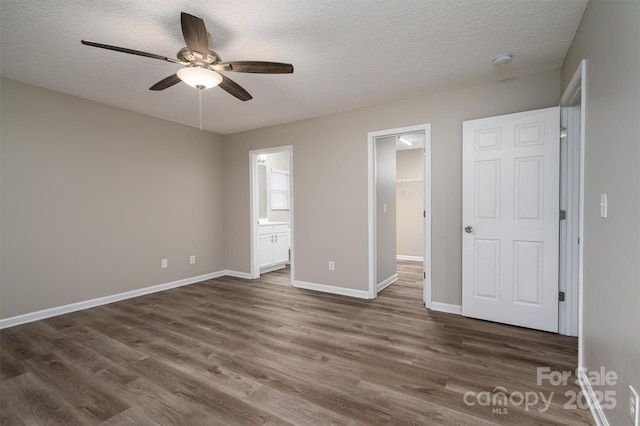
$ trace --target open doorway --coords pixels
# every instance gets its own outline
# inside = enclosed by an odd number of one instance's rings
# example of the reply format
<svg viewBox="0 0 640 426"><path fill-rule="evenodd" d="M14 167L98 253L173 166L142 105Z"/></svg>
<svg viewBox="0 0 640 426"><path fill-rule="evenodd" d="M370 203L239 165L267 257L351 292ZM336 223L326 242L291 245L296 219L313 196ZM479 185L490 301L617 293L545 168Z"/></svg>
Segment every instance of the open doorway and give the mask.
<svg viewBox="0 0 640 426"><path fill-rule="evenodd" d="M431 152L430 125L426 124L369 133L369 297L373 299L378 293L398 280L399 276L412 277L423 285L423 301L428 308L431 303L431 261L430 164Z"/></svg>
<svg viewBox="0 0 640 426"><path fill-rule="evenodd" d="M399 134L395 136L396 166L395 192L396 218L396 252L398 283L407 286L422 285L424 274L424 253L425 249L424 232L424 212L425 208L424 199L424 170L425 164L424 142L425 136L424 132Z"/></svg>
<svg viewBox="0 0 640 426"><path fill-rule="evenodd" d="M250 151L251 177L251 275L254 279L271 272L278 271L278 282L282 282L284 277L288 283L293 283L293 193L292 146L287 146Z"/></svg>

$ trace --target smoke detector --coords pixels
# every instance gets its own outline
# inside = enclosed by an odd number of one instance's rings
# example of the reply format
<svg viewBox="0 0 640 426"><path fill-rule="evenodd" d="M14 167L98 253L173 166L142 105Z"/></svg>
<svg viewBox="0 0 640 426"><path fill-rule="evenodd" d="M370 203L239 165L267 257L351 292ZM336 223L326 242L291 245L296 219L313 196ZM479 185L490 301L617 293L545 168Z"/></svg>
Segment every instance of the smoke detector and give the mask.
<svg viewBox="0 0 640 426"><path fill-rule="evenodd" d="M504 53L497 55L493 60L493 64L497 66L500 66L504 65L508 63L512 60L513 56L511 53Z"/></svg>

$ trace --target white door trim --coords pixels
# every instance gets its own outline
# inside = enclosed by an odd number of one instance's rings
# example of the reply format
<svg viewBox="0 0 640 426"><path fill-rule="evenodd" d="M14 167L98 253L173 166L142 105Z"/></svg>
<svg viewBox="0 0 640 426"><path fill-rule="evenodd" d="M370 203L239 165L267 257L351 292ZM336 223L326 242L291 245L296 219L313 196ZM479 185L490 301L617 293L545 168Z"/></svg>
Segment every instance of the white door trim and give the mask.
<svg viewBox="0 0 640 426"><path fill-rule="evenodd" d="M258 251L258 239L259 201L258 199L259 193L257 189L258 185L258 155L287 151L289 152L290 194L290 237L291 255L290 253L291 283L293 285L295 276L294 223L294 180L293 157L293 149L292 145L284 146L267 148L249 151L250 177L250 237L251 241L250 245L250 249L251 268L250 275L252 279L256 279L260 277L260 272Z"/></svg>
<svg viewBox="0 0 640 426"><path fill-rule="evenodd" d="M571 198L575 197L575 191L578 191L579 204L577 211L568 211L567 218L569 222L577 223L577 237L580 242L577 247L568 245L565 249L566 268L576 266L577 274L577 283L566 282L566 287L565 315L560 316L561 323L564 327L562 334L575 335L572 331L571 322L577 320L578 350L578 366L582 369L583 365L583 261L584 231L584 179L586 128L586 106L587 102L586 83L586 60L583 59L574 74L561 98L560 105L566 112L572 106L577 105L576 100L580 98L579 124L574 119L572 123L579 125L579 140L571 139L575 134L575 128L571 128L572 122L568 121L568 146L579 144L579 156L570 159L566 173L576 173L575 167L579 168L579 180L576 185L565 187L567 196ZM577 255L578 265L572 265L569 261ZM566 313L575 312L577 306L577 319Z"/></svg>
<svg viewBox="0 0 640 426"><path fill-rule="evenodd" d="M426 215L424 222L424 255L423 268L425 276L424 283L423 300L427 308L431 308L431 198L431 123L377 131L368 133L368 245L369 281L368 298L373 299L377 298L376 272L377 268L376 253L376 176L375 139L379 137L392 136L404 133L424 132L425 137L424 150L425 155L424 168L424 208Z"/></svg>
<svg viewBox="0 0 640 426"><path fill-rule="evenodd" d="M424 165L423 169L424 173L424 209L425 213L424 226L424 259L423 263L424 267L424 282L423 301L426 308L432 309L432 287L431 274L432 270L431 259L431 222L432 218L431 199L431 160L432 156L431 145L431 125L426 123L425 128Z"/></svg>
<svg viewBox="0 0 640 426"><path fill-rule="evenodd" d="M561 140L561 170L560 193L560 208L566 212L566 219L560 222L560 258L559 291L566 293L565 301L559 304L559 334L570 336L578 336L578 306L579 246L578 242L580 217L579 213L580 185L579 173L580 169L580 120L581 108L579 103L561 107L561 127L566 130L566 137Z"/></svg>

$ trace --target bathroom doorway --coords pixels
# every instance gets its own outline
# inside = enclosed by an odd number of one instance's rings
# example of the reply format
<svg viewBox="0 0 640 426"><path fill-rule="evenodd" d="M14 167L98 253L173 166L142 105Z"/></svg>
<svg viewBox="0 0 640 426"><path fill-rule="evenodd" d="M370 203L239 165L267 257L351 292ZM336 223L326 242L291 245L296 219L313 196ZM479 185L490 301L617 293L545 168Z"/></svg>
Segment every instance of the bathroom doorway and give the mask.
<svg viewBox="0 0 640 426"><path fill-rule="evenodd" d="M251 189L251 277L255 279L270 272L278 271L279 282L281 282L285 272L290 271L289 283L293 283L293 187L292 146L287 146L250 151Z"/></svg>

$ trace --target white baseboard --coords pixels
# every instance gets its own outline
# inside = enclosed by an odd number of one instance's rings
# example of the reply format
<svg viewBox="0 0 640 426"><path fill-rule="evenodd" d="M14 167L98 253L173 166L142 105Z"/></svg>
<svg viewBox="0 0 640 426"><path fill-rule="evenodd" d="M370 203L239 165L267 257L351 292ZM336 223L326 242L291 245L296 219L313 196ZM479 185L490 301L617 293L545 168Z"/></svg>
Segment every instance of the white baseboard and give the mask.
<svg viewBox="0 0 640 426"><path fill-rule="evenodd" d="M396 273L382 282L377 284L377 292L381 291L398 280L398 274Z"/></svg>
<svg viewBox="0 0 640 426"><path fill-rule="evenodd" d="M230 270L223 270L224 274L222 275L229 276L236 278L246 279L250 280L253 279L252 275L249 273L236 271Z"/></svg>
<svg viewBox="0 0 640 426"><path fill-rule="evenodd" d="M267 273L282 269L286 268L286 264L278 264L280 265L276 265L260 269L260 274Z"/></svg>
<svg viewBox="0 0 640 426"><path fill-rule="evenodd" d="M183 279L163 284L156 285L112 295L74 303L7 318L0 320L0 329L6 328L51 317L86 309L140 296L191 284L220 277L226 275L228 271L219 271L203 275Z"/></svg>
<svg viewBox="0 0 640 426"><path fill-rule="evenodd" d="M301 281L294 281L293 286L296 288L312 290L322 292L347 296L364 299L369 299L369 295L368 291L362 290L358 290L346 288L327 285L313 283Z"/></svg>
<svg viewBox="0 0 640 426"><path fill-rule="evenodd" d="M433 300L430 304L430 309L435 311L455 314L462 315L462 305L457 305L438 302L433 302Z"/></svg>
<svg viewBox="0 0 640 426"><path fill-rule="evenodd" d="M424 262L424 258L419 256L398 255L397 255L396 258L398 260L411 261Z"/></svg>
<svg viewBox="0 0 640 426"><path fill-rule="evenodd" d="M598 398L597 398L586 374L586 369L580 367L578 370L579 383L588 403L592 416L597 426L608 426L610 425L599 402Z"/></svg>

